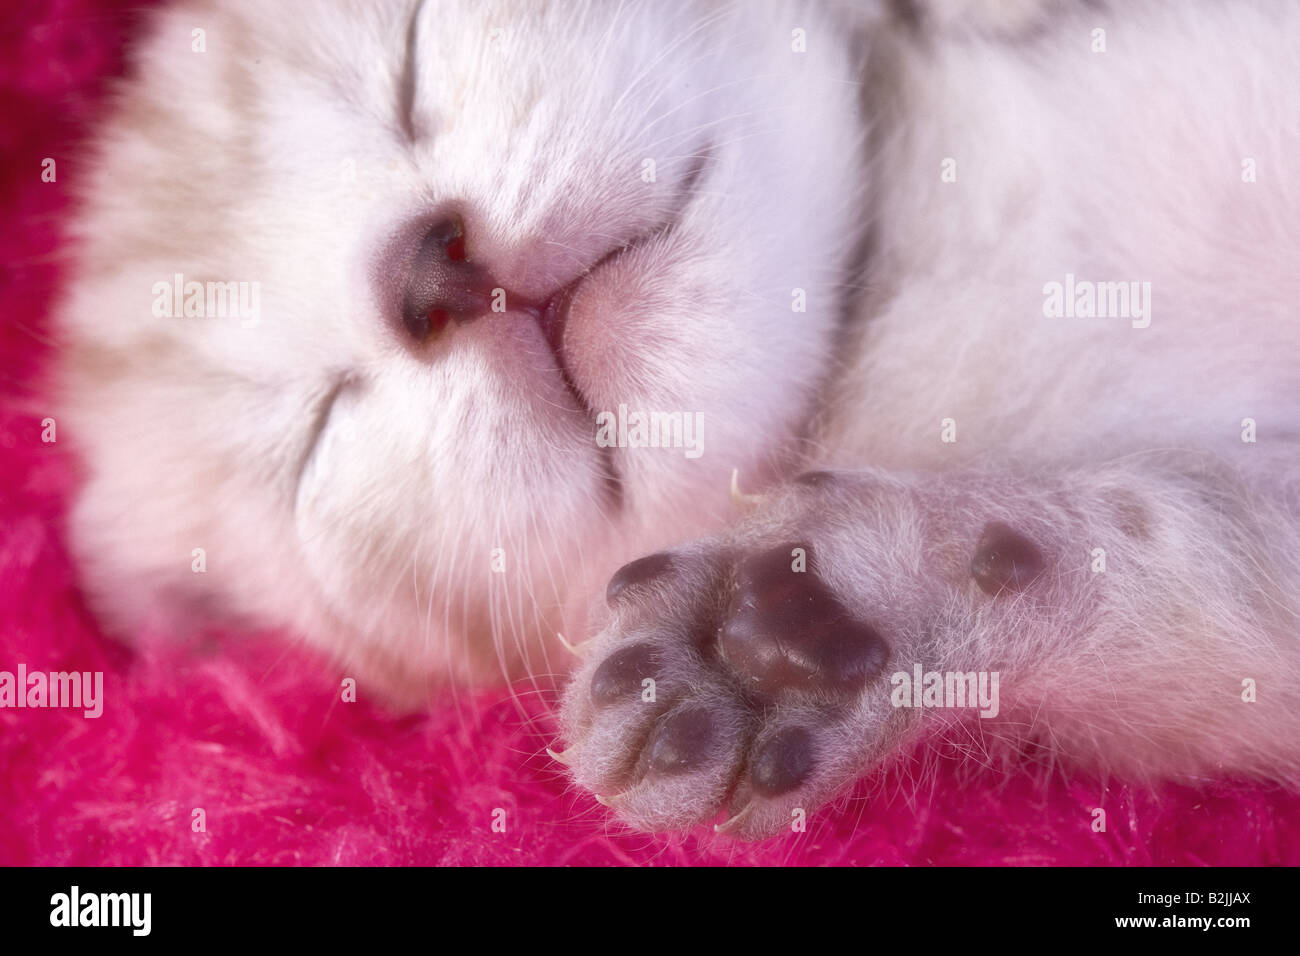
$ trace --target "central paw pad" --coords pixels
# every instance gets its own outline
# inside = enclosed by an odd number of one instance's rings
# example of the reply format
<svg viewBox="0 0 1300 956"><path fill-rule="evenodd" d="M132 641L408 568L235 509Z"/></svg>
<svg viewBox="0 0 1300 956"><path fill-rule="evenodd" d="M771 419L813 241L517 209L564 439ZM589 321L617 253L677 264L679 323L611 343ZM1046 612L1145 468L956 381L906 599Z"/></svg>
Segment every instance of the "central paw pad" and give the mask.
<svg viewBox="0 0 1300 956"><path fill-rule="evenodd" d="M724 658L758 695L770 698L785 692L824 691L841 695L859 692L868 679L880 673L888 656L888 645L872 627L855 619L817 575L807 550L794 543L749 556L738 564L735 590L720 632L720 649Z"/></svg>

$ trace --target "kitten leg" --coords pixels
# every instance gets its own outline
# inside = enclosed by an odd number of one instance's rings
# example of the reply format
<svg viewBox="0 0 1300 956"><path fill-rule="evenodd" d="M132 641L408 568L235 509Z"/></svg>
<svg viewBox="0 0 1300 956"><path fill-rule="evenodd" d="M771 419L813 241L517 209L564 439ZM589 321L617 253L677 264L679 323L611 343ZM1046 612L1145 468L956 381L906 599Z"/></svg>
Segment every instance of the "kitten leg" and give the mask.
<svg viewBox="0 0 1300 956"><path fill-rule="evenodd" d="M1097 467L1037 474L985 471L914 475L861 472L810 472L769 498L750 518L721 536L629 564L609 584L610 621L567 693L561 717L577 782L602 795L627 823L646 830L681 828L729 814L725 830L750 838L776 832L927 732L970 721L974 739L1047 746L1063 761L1146 779L1228 773L1291 780L1300 770L1300 573L1294 491L1271 487L1206 456L1150 454ZM919 675L934 690L931 674L940 674L937 695L910 686Z"/></svg>

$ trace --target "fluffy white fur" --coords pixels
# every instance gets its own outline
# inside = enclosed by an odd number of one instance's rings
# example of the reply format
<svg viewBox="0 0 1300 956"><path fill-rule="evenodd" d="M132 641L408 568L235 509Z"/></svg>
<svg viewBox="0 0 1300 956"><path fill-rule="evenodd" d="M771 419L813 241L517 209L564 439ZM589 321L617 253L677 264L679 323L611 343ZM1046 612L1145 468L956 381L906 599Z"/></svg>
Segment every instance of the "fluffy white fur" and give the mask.
<svg viewBox="0 0 1300 956"><path fill-rule="evenodd" d="M1155 776L1237 772L1292 779L1300 768L1296 407L1300 398L1300 174L1300 83L1292 53L1300 8L1260 2L868 4L661 2L588 3L427 0L412 24L413 3L176 5L160 16L101 141L99 170L82 216L80 268L64 307L63 422L89 464L72 527L88 593L117 629L190 629L216 616L290 628L336 655L392 701L418 703L445 681L560 669L555 636L609 626L570 694L566 721L580 782L604 790L649 717L592 717L583 682L628 628L587 610L622 561L717 529L733 517L726 489L732 468L769 497L750 521L695 548L745 548L795 532L817 542L825 578L854 610L887 625L898 664L1004 670L1009 706L996 735L1042 742L1063 758ZM455 328L424 354L405 348L392 317L393 251L421 219L451 200L463 205L473 253L524 295L540 295L591 270L572 305L562 356L587 409L564 387L552 352L530 316L510 311ZM798 710L820 729L818 774L800 794L751 810L739 832L755 835L781 825L791 801L819 802L917 731L873 689L848 716ZM620 807L641 826L680 826L710 817L731 794L750 742L770 731L737 714L723 760L668 787L638 783ZM972 539L993 518L1033 533L1053 560L1050 586L1028 601L992 603L966 580ZM589 409L701 411L706 452L697 461L660 449L615 449L619 494L610 495ZM151 287L178 272L190 279L261 282L261 322L153 317ZM1070 273L1087 280L1151 282L1152 323L1043 316L1043 286ZM803 465L868 472L829 492L777 488ZM735 712L726 688L682 658L683 692ZM694 614L689 580L680 597L646 615ZM1107 549L1107 572L1089 571L1091 548ZM1242 679L1259 681L1259 701L1240 701ZM792 312L792 289L806 290L807 312ZM1244 418L1257 422L1258 441L1241 441ZM192 52L193 29L206 30L206 53ZM807 53L792 51L792 30L806 31ZM596 267L612 246L636 246Z"/></svg>
<svg viewBox="0 0 1300 956"><path fill-rule="evenodd" d="M578 607L621 561L724 520L731 468L759 478L791 447L826 362L844 270L857 228L862 135L846 53L824 15L810 17L823 48L816 57L788 57L793 8L474 2L428 2L416 21L415 137L403 130L400 87L413 3L303 4L291 12L259 2L176 6L160 19L103 140L101 165L81 223L86 255L64 313L71 388L64 413L93 470L73 522L88 586L107 617L129 632L159 613L168 628L194 624L194 597L215 595L220 609L291 627L343 654L409 700L439 674L499 676L498 655L545 671L566 600ZM593 406L701 411L707 452L698 461L667 454L622 456L622 508L612 512L602 492L591 417L572 405L535 323L512 313L455 329L434 356L411 357L392 328L381 257L393 237L448 199L469 207L472 250L523 294L560 284L669 216L691 164L707 152L708 164L673 232L589 279L568 323L573 373ZM262 322L250 330L234 319L155 319L152 284L179 272L196 281L260 280ZM325 396L346 382L303 475L297 475ZM791 288L806 286L816 306L806 315L790 315ZM192 549L206 549L207 573L191 573ZM207 53L191 52L193 28L205 28ZM656 182L643 182L643 160L656 160ZM504 550L504 574L491 570L495 548Z"/></svg>

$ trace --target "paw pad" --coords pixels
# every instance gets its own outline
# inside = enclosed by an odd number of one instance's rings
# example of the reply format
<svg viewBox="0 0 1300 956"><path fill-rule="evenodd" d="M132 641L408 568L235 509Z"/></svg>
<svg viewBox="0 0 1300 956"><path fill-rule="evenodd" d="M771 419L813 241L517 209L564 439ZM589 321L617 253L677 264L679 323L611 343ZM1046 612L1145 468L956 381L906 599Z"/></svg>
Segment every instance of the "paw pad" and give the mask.
<svg viewBox="0 0 1300 956"><path fill-rule="evenodd" d="M712 713L704 707L689 707L671 714L658 725L649 744L649 771L660 776L669 776L692 771L706 764L717 748L717 724Z"/></svg>
<svg viewBox="0 0 1300 956"><path fill-rule="evenodd" d="M660 662L658 653L649 644L639 643L621 649L612 654L600 665L592 676L590 688L592 700L599 706L640 699L643 680L648 677L653 678Z"/></svg>
<svg viewBox="0 0 1300 956"><path fill-rule="evenodd" d="M765 797L776 797L794 790L808 778L814 767L812 734L806 729L798 726L784 729L758 745L752 759L750 771L750 782L757 793Z"/></svg>
<svg viewBox="0 0 1300 956"><path fill-rule="evenodd" d="M666 552L659 552L635 560L621 567L612 577L608 583L606 593L607 602L611 607L632 591L668 573L674 566L673 556Z"/></svg>
<svg viewBox="0 0 1300 956"><path fill-rule="evenodd" d="M792 553L799 545L781 546L746 558L737 567L737 585L720 632L720 649L725 660L744 678L752 691L770 697L789 691L828 691L840 694L853 694L884 668L889 646L873 628L854 618L817 575L810 562L806 570L795 570Z"/></svg>
<svg viewBox="0 0 1300 956"><path fill-rule="evenodd" d="M843 482L834 472L822 470L803 472L794 479L794 483L805 486L820 489L832 487Z"/></svg>
<svg viewBox="0 0 1300 956"><path fill-rule="evenodd" d="M971 572L978 586L989 595L996 596L1004 591L1019 592L1029 586L1044 570L1045 562L1042 552L1033 541L1001 521L987 523L981 534L971 566Z"/></svg>

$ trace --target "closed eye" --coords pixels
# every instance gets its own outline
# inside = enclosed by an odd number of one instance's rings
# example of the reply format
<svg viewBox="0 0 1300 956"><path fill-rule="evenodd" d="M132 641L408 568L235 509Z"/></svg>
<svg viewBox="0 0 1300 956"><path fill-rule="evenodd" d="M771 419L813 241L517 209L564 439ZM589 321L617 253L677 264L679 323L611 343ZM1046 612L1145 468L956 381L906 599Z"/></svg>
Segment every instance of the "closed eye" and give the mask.
<svg viewBox="0 0 1300 956"><path fill-rule="evenodd" d="M679 194L683 206L689 202L689 196L695 192L707 169L712 164L714 146L713 142L709 142L692 157L691 164L683 181Z"/></svg>
<svg viewBox="0 0 1300 956"><path fill-rule="evenodd" d="M298 459L293 487L295 491L295 501L304 475L308 466L315 454L328 425L335 406L344 389L351 383L346 376L337 380L317 404L313 417Z"/></svg>
<svg viewBox="0 0 1300 956"><path fill-rule="evenodd" d="M407 140L413 143L419 140L424 132L416 122L414 108L418 74L418 23L420 14L424 6L424 0L418 0L414 7L412 14L407 26L405 52L402 68L398 83L398 93L397 112L398 123Z"/></svg>

